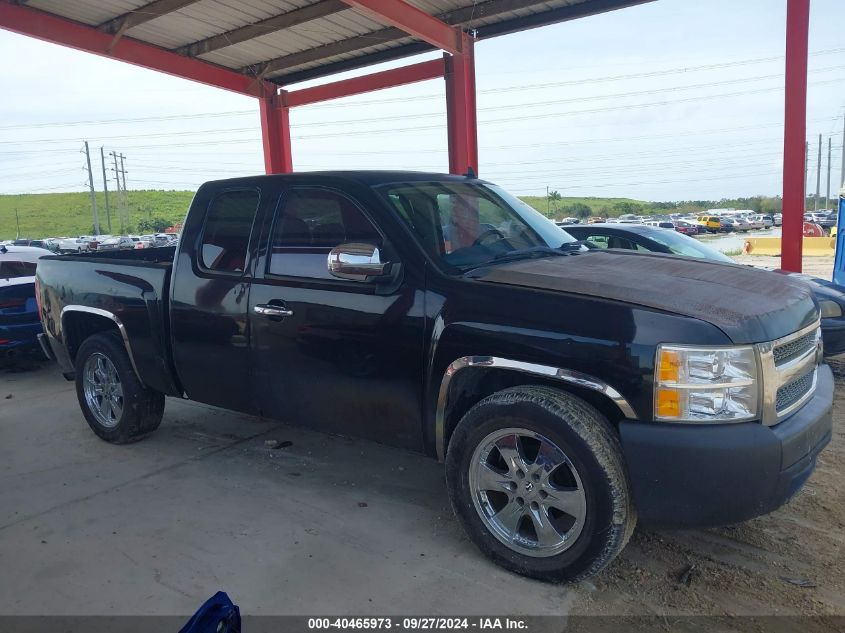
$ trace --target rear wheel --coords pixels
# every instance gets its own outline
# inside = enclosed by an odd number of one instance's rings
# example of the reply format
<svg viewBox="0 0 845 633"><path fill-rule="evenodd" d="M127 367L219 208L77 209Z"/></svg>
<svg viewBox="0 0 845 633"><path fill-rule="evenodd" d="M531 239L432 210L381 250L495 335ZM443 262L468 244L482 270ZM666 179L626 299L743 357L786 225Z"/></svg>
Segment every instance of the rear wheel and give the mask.
<svg viewBox="0 0 845 633"><path fill-rule="evenodd" d="M102 333L90 337L83 342L77 354L75 367L77 396L83 413L91 429L102 439L109 442L119 444L137 441L160 426L164 408L164 395L143 386L136 375L124 347L117 334Z"/></svg>
<svg viewBox="0 0 845 633"><path fill-rule="evenodd" d="M574 581L597 573L622 550L634 528L636 519L619 441L607 420L592 406L569 394L545 387L518 387L495 393L475 405L462 419L450 440L446 466L450 497L455 513L472 540L494 562L517 573L548 581Z"/></svg>

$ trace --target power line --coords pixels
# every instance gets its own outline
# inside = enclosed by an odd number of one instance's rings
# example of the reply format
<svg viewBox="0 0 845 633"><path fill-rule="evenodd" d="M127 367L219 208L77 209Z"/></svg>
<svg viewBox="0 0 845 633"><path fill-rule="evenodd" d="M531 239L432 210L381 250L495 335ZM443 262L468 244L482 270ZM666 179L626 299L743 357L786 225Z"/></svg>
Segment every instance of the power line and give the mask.
<svg viewBox="0 0 845 633"><path fill-rule="evenodd" d="M781 60L783 55L695 66L679 67L655 71L551 82L517 85L478 90L479 95L534 89L542 89L616 81L721 69ZM256 115L256 109L227 111L126 118L81 120L81 121L48 122L29 124L25 128L68 127L82 125L103 125L158 121L187 120L202 118L218 118L222 117ZM340 107L365 106L443 98L441 93L408 97L355 101L339 104L329 103L306 106L311 110ZM845 47L815 51L811 55L818 56L845 52ZM835 66L821 69L810 69L811 73L838 69L842 66ZM0 130L11 129L22 129L20 125L0 126ZM762 78L781 78L782 74L760 76ZM731 81L736 82L757 80L755 77Z"/></svg>

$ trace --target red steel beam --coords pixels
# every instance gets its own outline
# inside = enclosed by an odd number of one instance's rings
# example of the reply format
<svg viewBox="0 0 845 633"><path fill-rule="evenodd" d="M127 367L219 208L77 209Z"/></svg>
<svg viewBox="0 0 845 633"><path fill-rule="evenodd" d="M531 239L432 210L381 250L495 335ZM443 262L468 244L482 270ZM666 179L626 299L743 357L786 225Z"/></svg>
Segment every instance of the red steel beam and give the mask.
<svg viewBox="0 0 845 633"><path fill-rule="evenodd" d="M348 5L363 12L376 21L399 29L438 48L453 54L461 53L461 44L460 31L442 21L402 0L342 0Z"/></svg>
<svg viewBox="0 0 845 633"><path fill-rule="evenodd" d="M183 57L162 48L125 37L114 43L114 36L92 27L25 6L14 4L7 0L0 0L0 28L46 41L125 62L245 95L261 96L263 89L260 81L234 71L200 60Z"/></svg>
<svg viewBox="0 0 845 633"><path fill-rule="evenodd" d="M289 92L287 96L287 103L288 107L300 106L408 84L431 79L444 77L444 62L441 58L429 61L415 64L354 78L333 82L318 86Z"/></svg>
<svg viewBox="0 0 845 633"><path fill-rule="evenodd" d="M259 98L262 139L265 163L265 170L266 174L289 173L293 171L290 131L289 108L286 100L287 94L284 90L279 95L277 86L268 82L264 82L265 93Z"/></svg>
<svg viewBox="0 0 845 633"><path fill-rule="evenodd" d="M449 163L449 173L465 175L470 167L478 175L477 119L473 41L467 34L463 34L463 53L446 57L447 70L446 75L446 87Z"/></svg>
<svg viewBox="0 0 845 633"><path fill-rule="evenodd" d="M805 157L808 45L810 0L787 0L785 86L784 156L783 165L783 210L781 268L788 271L802 272L803 217L805 202Z"/></svg>

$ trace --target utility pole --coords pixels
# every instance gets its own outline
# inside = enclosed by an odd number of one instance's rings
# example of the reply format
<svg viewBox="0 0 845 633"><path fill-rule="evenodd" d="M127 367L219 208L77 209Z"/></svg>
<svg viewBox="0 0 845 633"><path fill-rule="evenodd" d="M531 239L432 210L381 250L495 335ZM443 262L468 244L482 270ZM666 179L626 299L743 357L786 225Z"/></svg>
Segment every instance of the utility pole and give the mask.
<svg viewBox="0 0 845 633"><path fill-rule="evenodd" d="M95 235L99 235L100 231L95 192L94 188L89 149L88 142L84 141L84 151L86 155L87 168L93 215L93 226Z"/></svg>
<svg viewBox="0 0 845 633"><path fill-rule="evenodd" d="M125 233L127 221L127 205L125 177L125 171L123 167L123 161L124 155L116 152L110 152L110 156L112 156L114 164L113 172L114 170L116 184L119 196L119 210L120 228L121 234ZM120 166L117 165L120 160Z"/></svg>
<svg viewBox="0 0 845 633"><path fill-rule="evenodd" d="M15 208L16 228L16 239L20 239L20 232L19 219L18 210L19 209Z"/></svg>
<svg viewBox="0 0 845 633"><path fill-rule="evenodd" d="M104 149L102 145L100 149L101 157L102 171L104 188L105 204L107 216L107 220L108 230L111 235L112 230L109 201L106 170L104 154Z"/></svg>
<svg viewBox="0 0 845 633"><path fill-rule="evenodd" d="M822 134L819 134L818 145L817 173L816 192L814 202L814 211L818 211L820 198L821 169L822 151Z"/></svg>
<svg viewBox="0 0 845 633"><path fill-rule="evenodd" d="M825 210L828 210L830 207L830 198L831 176L832 143L832 137L829 137L828 142L828 152L827 175L827 182L825 202Z"/></svg>
<svg viewBox="0 0 845 633"><path fill-rule="evenodd" d="M841 169L840 180L840 186L845 186L845 115L843 115L843 120L842 155Z"/></svg>
<svg viewBox="0 0 845 633"><path fill-rule="evenodd" d="M123 197L120 176L118 166L118 154L113 151L109 153L113 159L114 167L113 169L115 176L116 187L118 195L118 215L120 223L120 231L122 235L125 232L123 206Z"/></svg>
<svg viewBox="0 0 845 633"><path fill-rule="evenodd" d="M807 208L807 204L806 199L808 196L807 191L808 193L809 163L809 142L805 142L805 174L804 185L805 199L804 204L802 210L802 215L806 212Z"/></svg>
<svg viewBox="0 0 845 633"><path fill-rule="evenodd" d="M547 198L547 217L550 217L550 196L549 187L548 184L546 188Z"/></svg>
<svg viewBox="0 0 845 633"><path fill-rule="evenodd" d="M122 188L124 193L124 197L128 206L128 194L126 184L126 171L124 165L124 160L125 156L122 152L120 155L120 161L122 180Z"/></svg>

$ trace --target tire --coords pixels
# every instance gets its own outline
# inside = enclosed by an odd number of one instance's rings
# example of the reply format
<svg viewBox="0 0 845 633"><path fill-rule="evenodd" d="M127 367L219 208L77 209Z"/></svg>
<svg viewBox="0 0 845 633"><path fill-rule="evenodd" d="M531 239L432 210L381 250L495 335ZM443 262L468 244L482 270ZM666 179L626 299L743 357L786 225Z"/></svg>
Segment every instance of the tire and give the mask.
<svg viewBox="0 0 845 633"><path fill-rule="evenodd" d="M97 436L110 443L123 444L139 440L159 427L162 419L165 400L163 394L142 386L134 370L121 340L116 333L102 333L91 336L83 342L78 351L75 362L75 378L78 401L88 424Z"/></svg>
<svg viewBox="0 0 845 633"><path fill-rule="evenodd" d="M472 541L497 564L519 574L550 582L574 582L596 574L623 550L637 523L620 443L608 420L592 406L573 395L546 387L521 386L494 393L474 405L461 420L450 439L446 460L447 485L453 510ZM510 446L518 435L523 459L508 466L497 445ZM515 522L516 532L502 527L509 519L497 520L500 516L516 517L520 510L524 513ZM482 491L486 467L499 479ZM521 478L515 464L522 464L526 469ZM511 488L504 492L496 490L500 484ZM568 513L551 506L566 505ZM542 540L537 525L545 526Z"/></svg>

